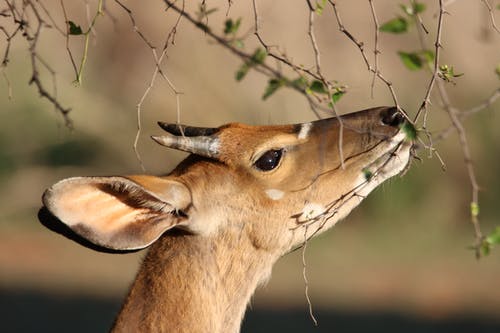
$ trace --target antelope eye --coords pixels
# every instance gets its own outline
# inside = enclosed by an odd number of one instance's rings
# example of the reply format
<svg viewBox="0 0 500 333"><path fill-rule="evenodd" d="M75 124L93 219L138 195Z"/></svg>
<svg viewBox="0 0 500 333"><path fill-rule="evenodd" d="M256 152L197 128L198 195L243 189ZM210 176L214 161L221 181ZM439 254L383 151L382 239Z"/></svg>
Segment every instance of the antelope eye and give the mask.
<svg viewBox="0 0 500 333"><path fill-rule="evenodd" d="M277 150L270 150L265 152L254 164L254 166L258 169L262 171L268 171L272 170L278 166L281 159L283 153L283 149L279 149Z"/></svg>

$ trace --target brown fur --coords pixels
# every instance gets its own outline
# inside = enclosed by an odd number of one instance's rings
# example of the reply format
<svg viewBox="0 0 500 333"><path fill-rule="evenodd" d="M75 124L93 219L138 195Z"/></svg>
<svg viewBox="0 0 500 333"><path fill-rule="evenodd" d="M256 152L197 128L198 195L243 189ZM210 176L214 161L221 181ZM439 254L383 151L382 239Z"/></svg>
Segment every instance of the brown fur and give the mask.
<svg viewBox="0 0 500 333"><path fill-rule="evenodd" d="M212 134L220 145L217 160L191 155L166 177L145 176L81 178L64 180L50 188L44 196L44 205L75 231L95 243L113 249L133 249L151 246L114 326L113 332L170 332L203 333L210 332L233 333L238 332L248 302L256 287L270 276L273 264L283 255L308 238L326 230L348 214L375 187L386 179L400 172L408 164L410 144L393 138L400 131L396 126L382 125L381 118L389 108L377 108L343 117L343 168L339 152L338 141L340 125L337 119L327 119L307 125L266 126L256 127L239 124L225 125ZM264 152L277 149L284 151L279 166L269 171L258 170L253 164ZM81 198L87 202L85 211L72 202ZM373 177L363 179L365 168L373 171ZM95 211L88 200L102 200Z"/></svg>

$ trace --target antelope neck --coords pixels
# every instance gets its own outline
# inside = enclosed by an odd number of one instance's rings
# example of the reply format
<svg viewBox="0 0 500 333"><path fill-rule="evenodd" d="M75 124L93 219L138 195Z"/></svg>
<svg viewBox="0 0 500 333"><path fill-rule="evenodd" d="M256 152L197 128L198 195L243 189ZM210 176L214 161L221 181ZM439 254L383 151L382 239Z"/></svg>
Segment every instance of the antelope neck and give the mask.
<svg viewBox="0 0 500 333"><path fill-rule="evenodd" d="M236 238L226 233L217 237L204 237L184 234L164 236L152 246L147 255L113 328L112 332L176 332L203 333L207 332L234 333L239 332L242 319L248 302L259 283L269 277L274 260L272 255L261 249L256 248L247 237Z"/></svg>

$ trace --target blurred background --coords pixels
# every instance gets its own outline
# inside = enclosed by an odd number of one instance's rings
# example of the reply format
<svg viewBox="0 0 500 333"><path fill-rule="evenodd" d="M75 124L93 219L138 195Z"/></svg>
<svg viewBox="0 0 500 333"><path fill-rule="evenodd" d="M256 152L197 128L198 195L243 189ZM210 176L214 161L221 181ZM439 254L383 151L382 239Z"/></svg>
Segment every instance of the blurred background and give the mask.
<svg viewBox="0 0 500 333"><path fill-rule="evenodd" d="M145 252L124 255L96 253L47 230L36 220L42 192L56 181L69 176L131 174L143 172L132 148L137 128L136 106L150 83L155 63L151 51L133 30L127 13L113 1L107 1L107 13L97 21L90 43L81 87L73 84L74 74L65 46L65 37L53 29L45 29L37 51L56 73L58 99L71 109L74 131L66 128L60 116L29 82L32 75L27 43L23 38L12 39L10 60L0 81L0 313L2 332L67 332L70 324L72 332L100 332L108 330ZM425 150L404 177L390 180L374 192L358 209L331 231L309 243L306 255L310 297L320 326L315 328L308 314L300 250L285 256L275 267L270 282L255 294L243 325L242 332L366 332L500 332L500 249L494 249L488 257L477 261L469 247L473 242L473 228L469 221L470 186L456 134L437 146L447 166L444 173L437 159L428 159ZM229 122L260 124L294 123L316 119L304 97L288 89L281 89L264 102L261 98L268 79L252 70L240 83L233 78L242 62L182 19L164 65L165 73L180 92L180 122L200 126L217 126ZM446 85L452 104L463 110L482 103L500 85L494 70L500 60L500 35L491 28L489 13L481 1L450 1L444 23L442 61L465 75ZM386 86L377 80L373 99L370 95L371 77L355 45L339 32L330 7L316 21L317 41L321 51L322 67L327 76L349 86L348 92L338 103L339 112L346 113L373 106L394 104ZM500 160L499 101L465 122L480 187L481 225L486 234L500 223ZM304 1L259 1L262 36L298 64L312 67L315 59L307 36L308 10ZM161 133L156 120L176 122L176 96L165 81L158 78L142 105L142 132L138 146L147 174L167 173L187 155L158 146L148 136ZM431 74L425 71L411 72L401 63L396 52L418 50L415 27L406 35L380 34L380 70L392 81L401 105L413 116L420 105ZM139 28L156 47L161 48L178 15L165 10L162 2L127 3ZM372 57L374 31L368 1L347 1L337 4L347 29L364 43L368 55ZM68 19L85 28L96 7L96 1L65 1ZM232 18L243 17L240 32L253 31L252 1L234 1L227 15ZM222 34L228 8L228 1L206 1L208 8L219 8L207 18L209 27ZM398 1L374 1L380 23L401 15ZM434 1L422 1L428 5L422 16L429 30L428 45L433 48L437 8ZM437 131L450 125L445 113L435 105L429 119L430 131ZM64 16L59 3L45 3L57 24L64 29ZM70 47L78 62L83 51L83 36L70 36ZM52 90L52 75L43 68L39 74L47 88ZM244 49L251 53L258 44L249 36ZM186 3L187 10L196 14L198 3ZM3 17L0 22L7 30L15 28ZM497 1L490 1L500 22ZM1 38L1 53L8 44Z"/></svg>

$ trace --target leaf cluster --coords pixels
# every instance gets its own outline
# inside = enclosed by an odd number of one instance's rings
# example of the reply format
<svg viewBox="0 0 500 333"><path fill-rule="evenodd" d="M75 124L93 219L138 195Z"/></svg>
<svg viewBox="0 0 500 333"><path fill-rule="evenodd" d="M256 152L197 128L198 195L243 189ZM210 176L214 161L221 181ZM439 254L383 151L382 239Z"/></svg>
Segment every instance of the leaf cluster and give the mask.
<svg viewBox="0 0 500 333"><path fill-rule="evenodd" d="M416 15L424 12L426 8L424 4L414 1L410 5L400 4L400 7L404 15L398 15L397 17L390 20L381 25L379 29L380 31L390 33L399 34L407 32L410 25Z"/></svg>
<svg viewBox="0 0 500 333"><path fill-rule="evenodd" d="M451 83L456 84L453 79L464 75L464 73L455 74L453 66L449 66L445 64L446 65L443 65L439 66L438 76L445 81Z"/></svg>
<svg viewBox="0 0 500 333"><path fill-rule="evenodd" d="M427 7L423 4L415 1L411 1L410 5L400 4L400 7L403 14L386 22L380 26L379 30L387 33L400 34L408 32L410 24L417 21L417 15L424 12ZM416 71L426 67L431 69L435 61L435 52L427 49L409 52L405 51L398 51L399 57L405 67L412 71ZM446 82L455 84L453 79L464 75L463 73L455 74L453 66L441 65L437 73L438 77Z"/></svg>
<svg viewBox="0 0 500 333"><path fill-rule="evenodd" d="M267 56L267 52L263 49L259 47L254 52L250 58L250 59L244 62L237 71L235 77L237 81L241 81L244 78L251 68L259 64L262 64Z"/></svg>

